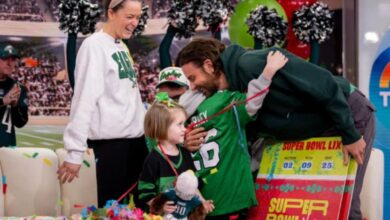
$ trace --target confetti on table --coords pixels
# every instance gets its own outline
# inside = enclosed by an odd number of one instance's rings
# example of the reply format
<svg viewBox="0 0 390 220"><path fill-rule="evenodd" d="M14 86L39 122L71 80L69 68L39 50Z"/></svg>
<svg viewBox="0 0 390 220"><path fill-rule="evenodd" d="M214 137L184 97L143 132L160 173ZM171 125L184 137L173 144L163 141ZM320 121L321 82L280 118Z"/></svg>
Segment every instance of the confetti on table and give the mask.
<svg viewBox="0 0 390 220"><path fill-rule="evenodd" d="M24 156L28 158L31 158L31 155L27 154L28 153L23 153Z"/></svg>
<svg viewBox="0 0 390 220"><path fill-rule="evenodd" d="M6 194L7 186L6 180L6 176L3 175L2 177L2 181L3 185L2 183L2 188L3 194Z"/></svg>
<svg viewBox="0 0 390 220"><path fill-rule="evenodd" d="M52 166L52 163L49 159L45 158L43 160L45 164L49 165L47 166Z"/></svg>
<svg viewBox="0 0 390 220"><path fill-rule="evenodd" d="M84 208L85 206L84 205L74 204L74 208Z"/></svg>
<svg viewBox="0 0 390 220"><path fill-rule="evenodd" d="M61 200L58 200L57 203L58 205L63 206L64 204L65 203Z"/></svg>
<svg viewBox="0 0 390 220"><path fill-rule="evenodd" d="M91 165L87 162L89 161L83 160L83 164L87 167L89 168L90 166Z"/></svg>

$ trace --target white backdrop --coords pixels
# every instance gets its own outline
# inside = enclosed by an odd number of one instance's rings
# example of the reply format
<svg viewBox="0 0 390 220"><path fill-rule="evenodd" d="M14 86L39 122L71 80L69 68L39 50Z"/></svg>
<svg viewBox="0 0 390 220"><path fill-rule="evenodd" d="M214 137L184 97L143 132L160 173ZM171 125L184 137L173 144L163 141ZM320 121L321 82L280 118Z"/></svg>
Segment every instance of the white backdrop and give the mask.
<svg viewBox="0 0 390 220"><path fill-rule="evenodd" d="M365 94L369 94L369 79L373 62L378 52L379 46L383 38L385 33L390 27L390 1L386 0L359 0L358 3L359 10L358 23L358 29L359 33L358 41L359 57L358 61L359 65L359 87ZM387 42L387 45L390 45L390 42Z"/></svg>

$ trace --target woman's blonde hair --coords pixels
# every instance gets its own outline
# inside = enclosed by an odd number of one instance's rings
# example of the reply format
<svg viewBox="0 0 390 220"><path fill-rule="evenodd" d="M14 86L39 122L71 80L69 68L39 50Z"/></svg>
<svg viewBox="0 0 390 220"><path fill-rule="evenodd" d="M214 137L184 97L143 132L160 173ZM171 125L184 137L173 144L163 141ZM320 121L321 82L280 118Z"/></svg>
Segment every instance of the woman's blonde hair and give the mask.
<svg viewBox="0 0 390 220"><path fill-rule="evenodd" d="M103 4L104 8L105 18L107 19L108 16L107 15L109 9L111 9L115 12L124 7L123 6L123 5L126 0L106 0ZM143 0L128 0L131 1L140 2L142 6L143 3ZM114 7L110 7L110 5L112 6Z"/></svg>
<svg viewBox="0 0 390 220"><path fill-rule="evenodd" d="M158 102L154 102L147 112L145 116L144 122L144 126L145 136L154 139L158 140L162 140L167 139L169 126L172 124L174 118L173 115L173 111L182 111L185 115L187 119L187 114L185 108L180 105L172 101L170 102L175 104L171 106L164 103Z"/></svg>

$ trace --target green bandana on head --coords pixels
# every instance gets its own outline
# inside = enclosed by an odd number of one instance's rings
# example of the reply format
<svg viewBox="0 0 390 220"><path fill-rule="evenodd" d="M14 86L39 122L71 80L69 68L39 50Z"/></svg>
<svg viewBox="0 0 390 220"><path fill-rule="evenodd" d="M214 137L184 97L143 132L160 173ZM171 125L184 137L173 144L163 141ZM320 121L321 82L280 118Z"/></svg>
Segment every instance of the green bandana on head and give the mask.
<svg viewBox="0 0 390 220"><path fill-rule="evenodd" d="M167 92L160 92L156 94L155 99L156 102L164 104L168 107L173 107L177 105L175 101L174 101L169 97Z"/></svg>

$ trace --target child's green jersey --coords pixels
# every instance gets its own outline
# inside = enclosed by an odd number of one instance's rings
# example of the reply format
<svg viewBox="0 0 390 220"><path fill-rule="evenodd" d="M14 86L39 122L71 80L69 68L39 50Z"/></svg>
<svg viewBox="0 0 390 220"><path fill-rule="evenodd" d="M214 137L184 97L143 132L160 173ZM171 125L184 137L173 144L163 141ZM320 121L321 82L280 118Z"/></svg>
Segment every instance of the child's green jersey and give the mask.
<svg viewBox="0 0 390 220"><path fill-rule="evenodd" d="M245 134L245 125L253 119L248 114L244 104L236 107L240 125L239 129L233 108L232 109L200 125L209 131L206 139L206 143L202 145L200 150L193 154L194 163L197 170L197 175L205 182L201 192L205 199L214 201L215 209L210 215L219 215L226 214L250 207L257 204L255 193L254 184L250 169L250 161ZM190 119L192 123L205 119L218 112L229 104L235 100L245 100L246 95L238 92L233 92L225 90L216 93L201 103L194 114Z"/></svg>

